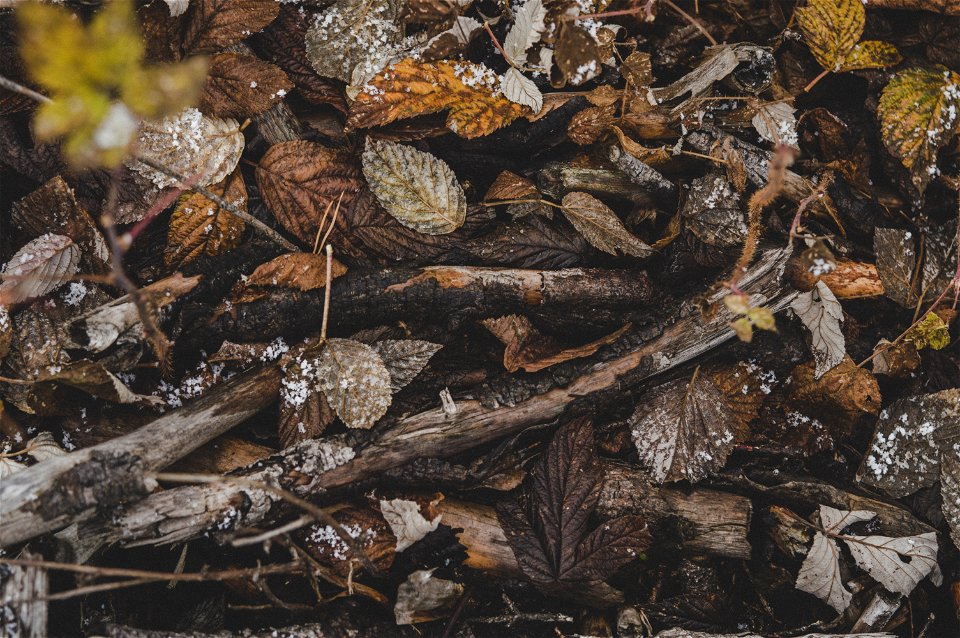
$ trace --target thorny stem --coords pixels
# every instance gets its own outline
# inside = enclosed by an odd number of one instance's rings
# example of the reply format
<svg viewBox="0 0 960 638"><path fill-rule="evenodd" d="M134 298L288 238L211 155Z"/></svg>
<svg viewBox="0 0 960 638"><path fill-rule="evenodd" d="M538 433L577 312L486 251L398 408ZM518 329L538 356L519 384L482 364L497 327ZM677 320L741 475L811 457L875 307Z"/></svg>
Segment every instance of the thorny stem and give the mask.
<svg viewBox="0 0 960 638"><path fill-rule="evenodd" d="M372 562L358 542L351 536L333 516L324 509L283 489L264 482L236 477L213 474L173 473L154 473L149 476L158 481L185 483L204 483L209 484L230 483L249 489L255 489L267 492L300 508L325 525L330 527L335 531L351 550L354 556L360 560L371 576L375 577L379 576L381 572ZM332 257L332 251L327 254Z"/></svg>

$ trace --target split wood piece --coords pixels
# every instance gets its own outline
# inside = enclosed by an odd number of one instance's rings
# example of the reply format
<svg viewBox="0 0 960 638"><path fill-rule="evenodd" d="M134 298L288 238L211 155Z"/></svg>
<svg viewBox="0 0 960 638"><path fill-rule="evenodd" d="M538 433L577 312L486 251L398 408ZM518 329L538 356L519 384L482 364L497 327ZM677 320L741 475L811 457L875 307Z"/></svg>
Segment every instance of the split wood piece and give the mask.
<svg viewBox="0 0 960 638"><path fill-rule="evenodd" d="M272 483L302 498L313 498L335 488L340 488L380 476L383 472L421 458L447 458L539 424L555 421L576 401L604 391L620 391L702 355L730 339L734 335L727 324L732 318L722 305L714 317L706 323L698 313L677 321L659 336L616 358L597 363L564 387L553 389L511 406L487 407L474 399L412 415L371 434L373 438L356 449L349 447L345 435L304 441L233 474L245 479ZM211 532L223 536L241 528L260 527L275 523L277 495L229 482L178 487L149 497L100 523L117 539L136 545L180 542ZM790 253L789 248L766 251L758 264L741 280L741 289L748 293L753 305L766 305L773 313L787 307L796 294L784 290L781 277ZM711 300L717 302L725 293L716 293Z"/></svg>
<svg viewBox="0 0 960 638"><path fill-rule="evenodd" d="M393 268L370 271L354 270L337 279L331 290L331 326L356 330L362 327L422 317L427 313L434 317L455 316L459 318L493 316L544 308L575 305L582 308L636 308L654 298L654 290L648 276L643 271L590 269L539 270L453 266L435 266L423 268ZM231 311L222 315L212 337L241 341L271 340L277 335L300 335L320 324L324 302L324 290L304 292L290 289L273 289L264 297L250 303L236 305Z"/></svg>
<svg viewBox="0 0 960 638"><path fill-rule="evenodd" d="M745 165L748 180L756 187L765 186L768 180L768 165L773 154L738 138L706 126L702 130L690 132L684 139L685 143L698 152L708 154L716 142L728 137L732 140L732 147L741 154ZM816 185L804 177L788 169L784 173L783 187L780 195L796 204L807 197L816 189ZM823 214L827 213L826 206L834 207L832 201L827 194L811 204L811 210Z"/></svg>
<svg viewBox="0 0 960 638"><path fill-rule="evenodd" d="M22 638L47 638L48 604L44 599L48 594L49 584L48 571L37 567L12 565L5 567L4 573L0 573L0 605L2 605L4 635L16 636ZM19 557L27 560L42 559L42 557L25 550Z"/></svg>
<svg viewBox="0 0 960 638"><path fill-rule="evenodd" d="M899 594L888 592L884 588L879 588L864 609L850 630L851 634L858 634L887 627L892 618L901 608L905 598Z"/></svg>
<svg viewBox="0 0 960 638"><path fill-rule="evenodd" d="M644 207L652 207L656 205L656 201L651 194L641 189L626 175L618 170L581 167L558 163L548 165L538 173L538 184L543 193L559 201L567 192L584 191L600 196L610 196L627 200Z"/></svg>
<svg viewBox="0 0 960 638"><path fill-rule="evenodd" d="M129 434L62 456L51 458L6 478L0 484L0 547L5 547L88 518L96 512L107 512L116 506L143 498L155 488L156 483L146 475L161 469L247 419L274 400L279 390L280 372L275 365L228 381L181 408L163 415Z"/></svg>
<svg viewBox="0 0 960 638"><path fill-rule="evenodd" d="M802 291L808 291L814 287L818 280L827 285L837 298L844 299L883 296L885 290L883 284L878 273L876 265L872 264L845 260L837 260L835 269L819 277L813 275L801 263L799 259L793 259L788 265L787 272L787 278L794 287Z"/></svg>
<svg viewBox="0 0 960 638"><path fill-rule="evenodd" d="M67 346L86 350L90 352L102 352L115 343L118 337L140 323L140 315L136 304L129 294L100 306L68 322L64 329ZM200 281L201 276L185 277L179 273L175 274L148 285L138 291L144 301L154 309L163 308L195 288Z"/></svg>

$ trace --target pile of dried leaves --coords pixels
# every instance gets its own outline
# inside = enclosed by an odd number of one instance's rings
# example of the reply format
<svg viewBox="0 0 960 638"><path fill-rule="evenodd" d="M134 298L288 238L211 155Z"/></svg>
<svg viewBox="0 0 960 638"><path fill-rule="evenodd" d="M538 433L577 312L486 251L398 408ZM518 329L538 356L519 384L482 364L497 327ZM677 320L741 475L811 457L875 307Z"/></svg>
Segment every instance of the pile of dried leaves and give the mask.
<svg viewBox="0 0 960 638"><path fill-rule="evenodd" d="M656 0L172 0L44 3L0 0L0 625L3 635L215 636L324 636L649 636L788 635L953 636L960 634L960 352L957 342L960 132L960 4L952 0L791 0L705 2Z"/></svg>

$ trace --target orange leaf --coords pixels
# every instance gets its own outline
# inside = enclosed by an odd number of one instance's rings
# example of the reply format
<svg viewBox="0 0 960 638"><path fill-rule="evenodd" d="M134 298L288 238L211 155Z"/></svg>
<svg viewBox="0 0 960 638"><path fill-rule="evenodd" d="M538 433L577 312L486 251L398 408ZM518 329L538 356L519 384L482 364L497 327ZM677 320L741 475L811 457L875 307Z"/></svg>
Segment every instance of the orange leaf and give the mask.
<svg viewBox="0 0 960 638"><path fill-rule="evenodd" d="M218 255L237 247L240 243L245 227L243 220L228 212L202 194L195 192L181 197L171 217L164 255L166 266L177 268L192 261L201 255ZM240 172L236 171L223 181L209 187L212 192L242 210L246 210L247 192Z"/></svg>
<svg viewBox="0 0 960 638"><path fill-rule="evenodd" d="M274 286L298 289L302 291L306 291L324 287L326 279L326 258L323 254L303 253L286 253L258 266L248 278L247 285L266 286ZM337 278L347 272L347 267L335 259L332 261L331 278Z"/></svg>

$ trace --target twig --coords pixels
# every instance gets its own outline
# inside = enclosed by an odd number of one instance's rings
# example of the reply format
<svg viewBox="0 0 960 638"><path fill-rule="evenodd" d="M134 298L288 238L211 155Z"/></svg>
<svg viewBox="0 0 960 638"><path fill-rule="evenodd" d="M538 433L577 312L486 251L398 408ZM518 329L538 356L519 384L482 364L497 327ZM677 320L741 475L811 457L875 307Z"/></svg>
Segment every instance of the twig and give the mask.
<svg viewBox="0 0 960 638"><path fill-rule="evenodd" d="M315 520L313 516L303 516L284 525L253 536L237 538L232 540L230 544L235 547L241 547L253 545L261 543L288 532L294 531L311 523Z"/></svg>
<svg viewBox="0 0 960 638"><path fill-rule="evenodd" d="M325 290L320 337L320 344L326 341L331 293L332 281L332 261L333 250L332 245L326 243L326 251L327 257Z"/></svg>
<svg viewBox="0 0 960 638"><path fill-rule="evenodd" d="M710 43L713 47L718 45L718 43L706 29L701 25L699 21L690 15L670 0L659 0L662 2L680 15L696 28Z"/></svg>
<svg viewBox="0 0 960 638"><path fill-rule="evenodd" d="M5 77L0 74L0 87L7 89L30 98L39 102L48 104L54 102L50 98L31 89Z"/></svg>

